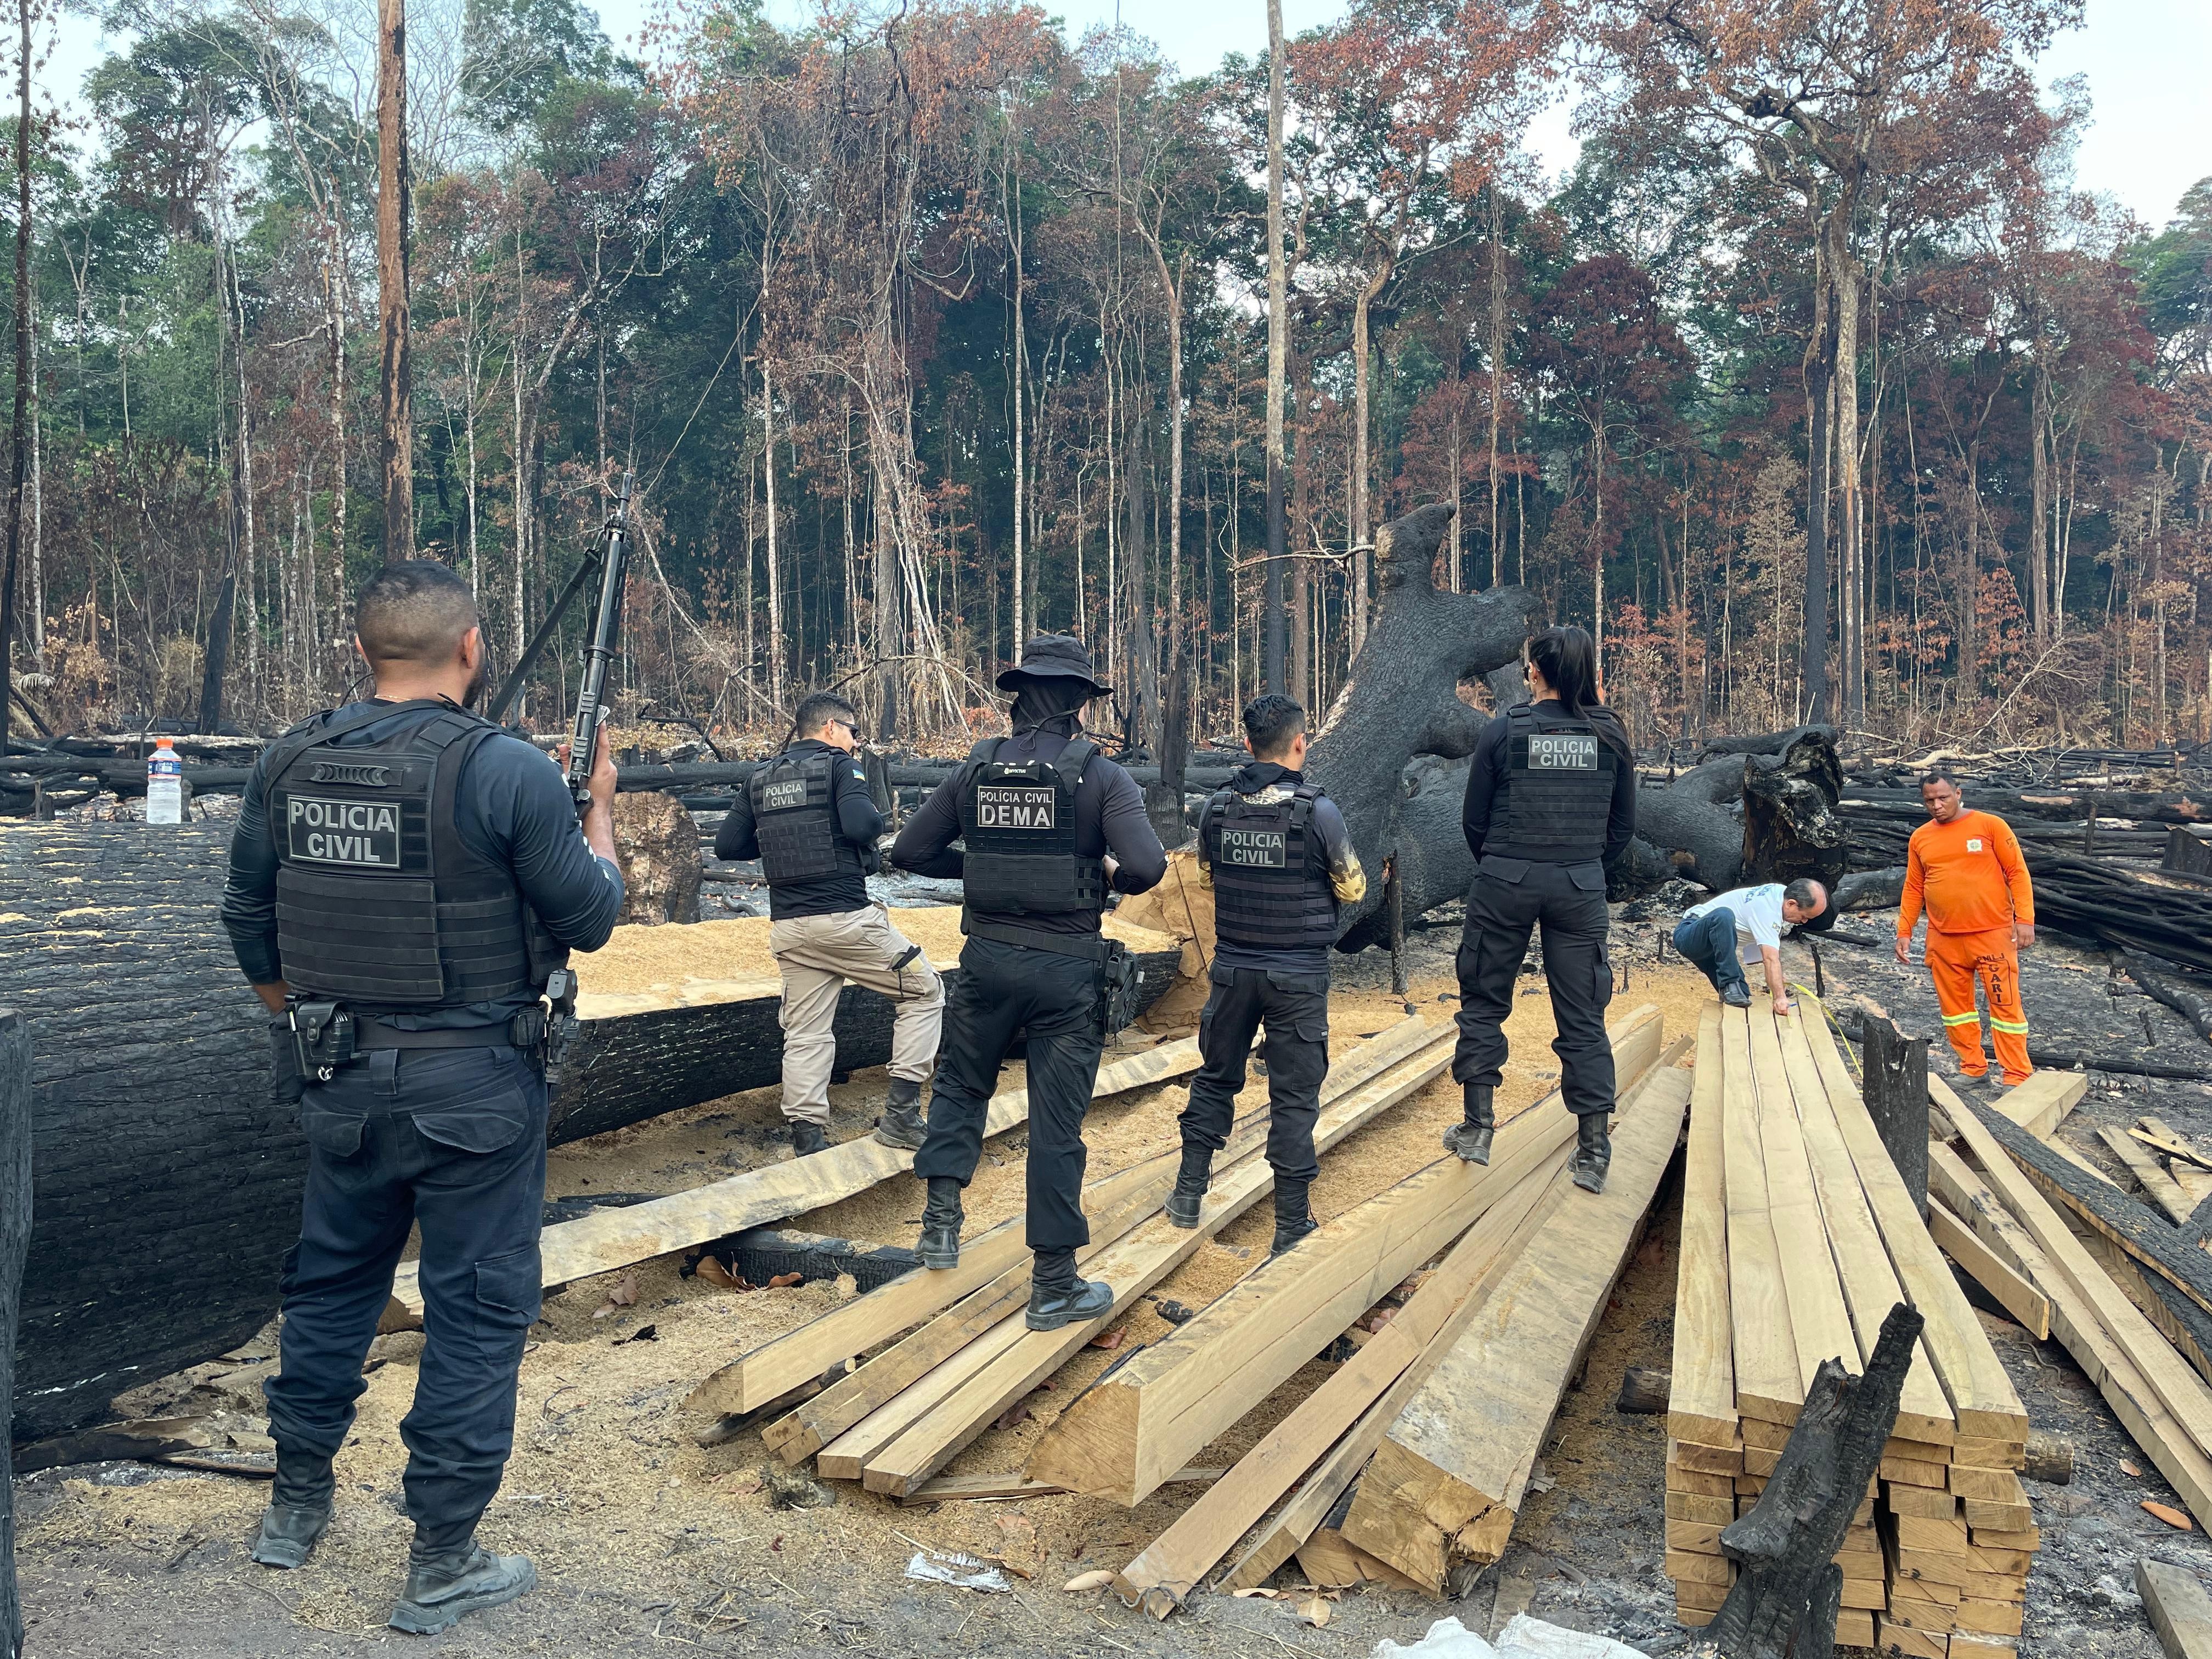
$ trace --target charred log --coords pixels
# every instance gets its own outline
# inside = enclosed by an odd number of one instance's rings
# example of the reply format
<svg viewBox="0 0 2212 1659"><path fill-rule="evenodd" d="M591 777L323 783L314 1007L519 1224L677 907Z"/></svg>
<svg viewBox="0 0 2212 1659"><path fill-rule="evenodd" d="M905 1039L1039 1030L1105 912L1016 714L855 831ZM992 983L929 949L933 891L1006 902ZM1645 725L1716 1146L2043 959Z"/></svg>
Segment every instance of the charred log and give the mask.
<svg viewBox="0 0 2212 1659"><path fill-rule="evenodd" d="M1384 866L1395 859L1408 915L1464 896L1474 873L1459 824L1468 755L1486 719L1456 696L1461 684L1483 679L1513 660L1544 615L1536 597L1516 586L1474 594L1446 593L1434 585L1434 559L1453 514L1449 506L1430 504L1381 527L1375 541L1381 600L1352 673L1317 734L1306 770L1310 780L1327 789L1342 811L1369 881L1368 897L1340 916L1340 945L1369 936L1365 922L1382 908Z"/></svg>
<svg viewBox="0 0 2212 1659"><path fill-rule="evenodd" d="M88 1422L118 1392L238 1346L273 1311L281 1257L295 1234L305 1156L294 1109L271 1098L268 1019L243 980L216 916L228 853L228 828L193 823L166 828L25 826L0 832L0 888L15 915L0 935L0 1003L12 1004L33 1039L29 1087L36 1198L16 1340L16 1437L34 1437ZM162 1242L160 1271L118 1272L116 1226L121 1218Z"/></svg>
<svg viewBox="0 0 2212 1659"><path fill-rule="evenodd" d="M22 1016L14 1008L0 1006L0 1421L11 1420L18 1301L32 1223L33 1163L29 1031ZM14 1568L14 1524L12 1481L0 1470L0 1655L13 1656L21 1652L22 1635L20 1604Z"/></svg>
<svg viewBox="0 0 2212 1659"><path fill-rule="evenodd" d="M1850 1376L1838 1359L1824 1360L1781 1456L1752 1511L1722 1532L1723 1551L1741 1565L1739 1577L1704 1636L1686 1652L1736 1659L1823 1659L1833 1650L1843 1571L1832 1560L1878 1468L1924 1318L1901 1302L1890 1310L1863 1376Z"/></svg>

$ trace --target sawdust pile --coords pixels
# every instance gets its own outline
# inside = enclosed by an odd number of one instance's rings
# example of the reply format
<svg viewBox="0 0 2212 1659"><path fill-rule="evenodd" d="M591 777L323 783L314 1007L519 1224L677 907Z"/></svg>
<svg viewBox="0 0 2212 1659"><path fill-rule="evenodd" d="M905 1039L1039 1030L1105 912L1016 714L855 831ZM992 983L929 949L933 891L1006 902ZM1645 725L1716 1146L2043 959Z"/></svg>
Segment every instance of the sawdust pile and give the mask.
<svg viewBox="0 0 2212 1659"><path fill-rule="evenodd" d="M780 975L769 946L771 921L766 917L739 917L675 927L625 926L617 927L606 945L596 951L578 953L572 958L580 985L579 1011L587 1018L603 1018L671 1006L721 1002L775 994ZM956 963L963 943L960 906L899 908L890 917L896 929L942 969ZM1176 940L1108 915L1103 931L1138 951L1158 951L1176 949Z"/></svg>

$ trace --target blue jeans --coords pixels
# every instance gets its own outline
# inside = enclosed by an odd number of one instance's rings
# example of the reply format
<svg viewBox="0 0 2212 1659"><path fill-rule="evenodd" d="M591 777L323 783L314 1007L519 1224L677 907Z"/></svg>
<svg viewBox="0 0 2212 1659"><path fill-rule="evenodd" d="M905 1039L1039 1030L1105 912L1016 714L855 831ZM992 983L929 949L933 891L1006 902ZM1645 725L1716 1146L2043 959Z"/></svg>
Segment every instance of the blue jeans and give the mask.
<svg viewBox="0 0 2212 1659"><path fill-rule="evenodd" d="M1737 932L1734 911L1724 907L1696 917L1684 917L1672 935L1675 949L1687 961L1700 969L1717 990L1724 991L1732 986L1748 988L1737 949Z"/></svg>
<svg viewBox="0 0 2212 1659"><path fill-rule="evenodd" d="M441 1552L465 1544L498 1487L512 1447L518 1372L528 1331L540 1314L540 1234L545 1178L547 1090L538 1071L517 1049L494 1048L372 1052L305 1092L300 1111L310 1155L300 1240L284 1261L280 1371L264 1386L279 1449L331 1457L341 1448L365 1387L361 1372L412 1224L420 1223L426 1339L412 1407L399 1428L410 1456L403 1484L419 1548Z"/></svg>

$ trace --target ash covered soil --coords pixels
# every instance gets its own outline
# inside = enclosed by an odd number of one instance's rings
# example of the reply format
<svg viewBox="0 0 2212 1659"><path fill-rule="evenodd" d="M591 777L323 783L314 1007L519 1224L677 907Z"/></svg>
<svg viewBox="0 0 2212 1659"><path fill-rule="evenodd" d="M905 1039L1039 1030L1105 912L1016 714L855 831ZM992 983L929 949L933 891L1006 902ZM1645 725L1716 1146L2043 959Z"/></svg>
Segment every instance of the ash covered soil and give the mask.
<svg viewBox="0 0 2212 1659"><path fill-rule="evenodd" d="M1133 1511L1077 1497L908 1508L839 1482L827 1507L780 1508L757 1434L703 1449L684 1397L734 1353L833 1306L841 1287L827 1282L744 1294L713 1289L668 1256L635 1269L635 1303L611 1307L612 1274L551 1294L522 1373L515 1459L480 1534L489 1547L532 1555L540 1589L435 1638L407 1638L382 1626L406 1553L398 1423L411 1399L420 1334L379 1338L356 1432L341 1460L338 1512L309 1567L285 1575L252 1565L245 1552L268 1488L262 1483L128 1463L51 1470L19 1481L19 1557L31 1653L73 1658L221 1659L404 1651L463 1655L622 1656L697 1650L738 1654L1366 1656L1384 1636L1408 1643L1447 1611L1487 1629L1521 1610L1656 1652L1680 1640L1663 1571L1663 1420L1613 1410L1623 1368L1669 1364L1680 1173L1672 1172L1546 1448L1541 1472L1504 1561L1458 1583L1451 1603L1374 1587L1343 1594L1320 1629L1297 1620L1289 1602L1208 1595L1167 1624L1060 1586L1081 1571L1120 1567L1182 1510L1190 1489L1169 1486ZM2036 1425L2075 1440L2073 1486L2029 1486L2045 1544L2030 1586L2024 1653L2153 1659L2160 1650L2130 1591L2137 1555L2212 1570L2201 1534L2178 1534L2136 1507L2144 1498L2177 1503L2062 1349L1984 1317ZM672 1190L779 1158L773 1091L728 1098L556 1153L550 1193ZM2212 1050L2160 1006L2106 994L2104 963L2045 939L2023 968L2036 1040L2197 1065ZM1326 1158L1312 1200L1325 1219L1428 1164L1459 1103L1448 1078L1390 1111ZM1443 913L1412 935L1409 994L1392 995L1383 952L1338 959L1332 1023L1346 1042L1415 1009L1440 1022L1455 1012L1455 916ZM1861 999L1935 1042L1936 1070L1951 1071L1925 970L1893 963L1887 916L1845 922L1880 935L1879 950L1824 945L1821 963L1832 1001ZM258 1388L274 1362L274 1328L237 1354L127 1395L118 1415L209 1412L245 1435L266 1428ZM1222 1232L1120 1322L1132 1344L1167 1330L1160 1303L1204 1304L1263 1261L1270 1220L1264 1202ZM1704 981L1657 947L1671 914L1615 924L1616 1012L1649 1000L1662 1007L1670 1036L1693 1032ZM2212 1091L2099 1076L2064 1138L2122 1181L2090 1127L2155 1112L2186 1133L2212 1134ZM1090 1118L1093 1173L1173 1144L1182 1084L1103 1101ZM1017 1470L1052 1417L1113 1358L1089 1351L1029 1400L1027 1420L986 1431L946 1473ZM1548 1005L1532 961L1510 1027L1515 1057L1500 1108L1522 1110L1557 1084ZM899 1180L790 1224L856 1238L908 1243L920 1194ZM916 1547L1000 1557L1018 1571L1011 1594L983 1595L905 1578ZM990 1144L968 1205L979 1226L1019 1208L1024 1139L1019 1128ZM1315 1360L1195 1462L1231 1462L1327 1375ZM838 1137L864 1132L882 1095L880 1072L835 1091ZM1810 955L1790 945L1791 977L1812 983Z"/></svg>

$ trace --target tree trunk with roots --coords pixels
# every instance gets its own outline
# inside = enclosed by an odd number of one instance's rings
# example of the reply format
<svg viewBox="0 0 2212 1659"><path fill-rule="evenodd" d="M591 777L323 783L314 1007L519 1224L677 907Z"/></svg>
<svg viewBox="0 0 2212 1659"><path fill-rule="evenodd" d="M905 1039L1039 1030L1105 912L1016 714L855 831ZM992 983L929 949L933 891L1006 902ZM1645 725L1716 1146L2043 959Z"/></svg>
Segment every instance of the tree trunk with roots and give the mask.
<svg viewBox="0 0 2212 1659"><path fill-rule="evenodd" d="M1314 744L1306 775L1328 791L1342 811L1370 883L1365 900L1340 915L1341 943L1364 939L1382 903L1384 869L1394 860L1408 915L1464 896L1474 871L1459 825L1468 757L1487 717L1458 697L1458 687L1511 664L1545 617L1540 601L1518 586L1465 595L1437 588L1433 565L1454 513L1447 504L1425 506L1381 527L1375 537L1379 600L1363 646Z"/></svg>

